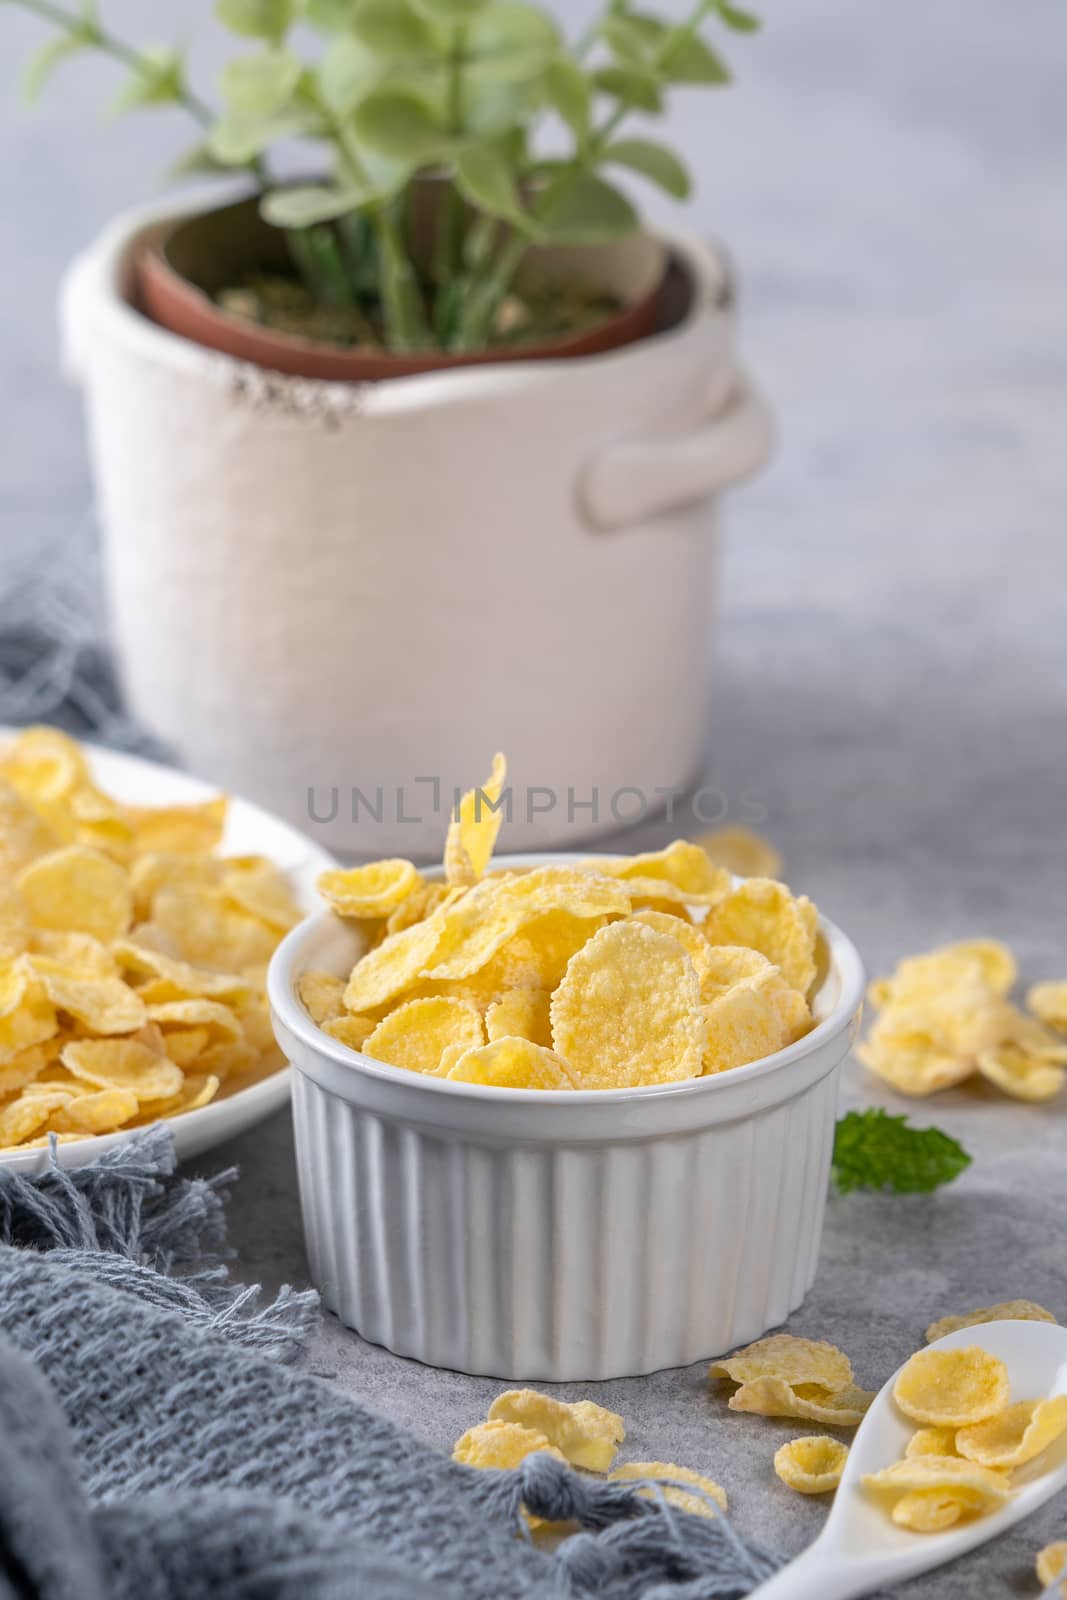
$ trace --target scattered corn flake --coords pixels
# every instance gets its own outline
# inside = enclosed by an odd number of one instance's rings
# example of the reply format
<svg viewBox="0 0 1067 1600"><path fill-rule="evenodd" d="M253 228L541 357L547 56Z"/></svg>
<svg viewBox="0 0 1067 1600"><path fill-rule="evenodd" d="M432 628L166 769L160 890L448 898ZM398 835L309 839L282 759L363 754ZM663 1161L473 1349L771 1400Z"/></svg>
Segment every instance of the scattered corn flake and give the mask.
<svg viewBox="0 0 1067 1600"><path fill-rule="evenodd" d="M30 921L24 902L12 882L3 875L3 846L0 840L0 961L10 960L28 948L31 936Z"/></svg>
<svg viewBox="0 0 1067 1600"><path fill-rule="evenodd" d="M58 801L91 782L88 765L80 747L71 736L56 728L45 725L32 725L18 731L0 753L0 774L33 804Z"/></svg>
<svg viewBox="0 0 1067 1600"><path fill-rule="evenodd" d="M409 892L389 914L386 920L384 933L391 934L398 932L429 915L447 899L456 898L461 891L442 883L428 882L417 874L415 884Z"/></svg>
<svg viewBox="0 0 1067 1600"><path fill-rule="evenodd" d="M537 1430L521 1424L491 1418L467 1430L455 1444L452 1454L454 1460L468 1466L481 1469L511 1470L517 1467L531 1454L543 1452L562 1462L564 1454Z"/></svg>
<svg viewBox="0 0 1067 1600"><path fill-rule="evenodd" d="M910 1459L921 1455L950 1456L960 1455L956 1445L956 1429L949 1427L935 1427L921 1428L913 1433L905 1449L905 1457Z"/></svg>
<svg viewBox="0 0 1067 1600"><path fill-rule="evenodd" d="M199 1026L195 1027L169 1029L164 1036L164 1051L168 1058L185 1071L195 1064L210 1045L212 1035L207 1027Z"/></svg>
<svg viewBox="0 0 1067 1600"><path fill-rule="evenodd" d="M712 944L745 945L761 952L778 967L787 983L803 994L808 994L816 975L815 949L818 926L816 908L806 896L794 897L785 885L768 878L751 878L743 882L710 911L705 925L708 938Z"/></svg>
<svg viewBox="0 0 1067 1600"><path fill-rule="evenodd" d="M419 881L419 876L412 862L401 858L391 858L347 869L332 869L321 874L317 882L318 891L339 915L359 919L370 919L389 915L411 896Z"/></svg>
<svg viewBox="0 0 1067 1600"><path fill-rule="evenodd" d="M912 1420L929 1425L959 1428L991 1418L1007 1407L1010 1391L1007 1369L1001 1360L976 1345L957 1349L925 1349L913 1355L897 1377L893 1392L898 1407Z"/></svg>
<svg viewBox="0 0 1067 1600"><path fill-rule="evenodd" d="M1061 1092L1067 1079L1067 1070L1061 1065L1049 1064L1010 1043L1005 1043L996 1049L980 1052L977 1057L977 1067L982 1076L1013 1098L1031 1102L1042 1102L1053 1098Z"/></svg>
<svg viewBox="0 0 1067 1600"><path fill-rule="evenodd" d="M567 1061L579 1088L621 1088L683 1080L700 1074L707 1048L707 1031L701 1009L697 974L687 954L674 939L634 922L615 922L604 927L573 956L550 1004L553 1047Z"/></svg>
<svg viewBox="0 0 1067 1600"><path fill-rule="evenodd" d="M631 922L646 925L680 943L692 961L701 987L701 996L705 998L705 987L714 969L713 951L702 930L690 921L687 914L672 914L647 908L635 911L630 918Z"/></svg>
<svg viewBox="0 0 1067 1600"><path fill-rule="evenodd" d="M731 1396L728 1403L730 1409L751 1414L811 1421L842 1428L858 1426L874 1398L874 1392L864 1390L853 1384L835 1392L816 1384L792 1385L780 1378L762 1377L742 1384Z"/></svg>
<svg viewBox="0 0 1067 1600"><path fill-rule="evenodd" d="M193 998L153 1004L146 1008L147 1020L158 1024L164 1031L164 1038L169 1027L207 1027L217 1039L232 1040L244 1036L241 1023L229 1007L219 1002L202 998Z"/></svg>
<svg viewBox="0 0 1067 1600"><path fill-rule="evenodd" d="M1067 980L1045 981L1032 986L1026 994L1026 1004L1030 1011L1046 1025L1060 1032L1067 1032Z"/></svg>
<svg viewBox="0 0 1067 1600"><path fill-rule="evenodd" d="M32 923L38 929L81 932L105 941L120 938L131 925L133 905L128 875L122 867L101 852L79 845L71 845L51 852L30 863L18 876L17 885Z"/></svg>
<svg viewBox="0 0 1067 1600"><path fill-rule="evenodd" d="M444 861L446 880L451 885L467 886L477 883L484 873L492 856L503 818L502 796L507 772L506 758L498 752L493 759L491 775L482 787L464 793L449 826L445 842Z"/></svg>
<svg viewBox="0 0 1067 1600"><path fill-rule="evenodd" d="M386 1063L417 1072L434 1072L439 1065L442 1053L450 1044L463 1044L470 1050L482 1044L485 1036L481 1016L471 1005L460 999L442 996L407 1001L388 1014L367 1037L362 1046L364 1053Z"/></svg>
<svg viewBox="0 0 1067 1600"><path fill-rule="evenodd" d="M728 825L711 830L694 841L708 856L712 863L739 877L760 877L779 880L784 866L780 852L765 837L742 825Z"/></svg>
<svg viewBox="0 0 1067 1600"><path fill-rule="evenodd" d="M348 1013L342 1016L329 1020L322 1024L323 1031L336 1040L351 1049L361 1052L365 1041L378 1025L378 1019L357 1013Z"/></svg>
<svg viewBox="0 0 1067 1600"><path fill-rule="evenodd" d="M990 1322L1004 1320L1039 1321L1054 1324L1058 1319L1050 1312L1030 1300L1013 1300L978 1309L962 1315L948 1315L929 1325L925 1333L926 1343L933 1343L948 1334L969 1327L984 1325Z"/></svg>
<svg viewBox="0 0 1067 1600"><path fill-rule="evenodd" d="M488 1420L515 1423L541 1434L560 1450L571 1464L596 1472L606 1472L610 1467L619 1443L625 1438L625 1426L621 1417L591 1402L579 1402L576 1407L530 1389L506 1391L495 1399L488 1412Z"/></svg>
<svg viewBox="0 0 1067 1600"><path fill-rule="evenodd" d="M331 973L322 971L308 971L301 976L297 984L299 998L314 1022L320 1026L342 1015L344 1010L343 998L345 989L345 981Z"/></svg>
<svg viewBox="0 0 1067 1600"><path fill-rule="evenodd" d="M211 1103L217 1095L220 1087L220 1079L216 1075L202 1072L195 1074L186 1074L177 1093L167 1098L141 1101L138 1114L134 1121L137 1126L153 1122L162 1117L171 1117L197 1110Z"/></svg>
<svg viewBox="0 0 1067 1600"><path fill-rule="evenodd" d="M725 1513L729 1507L725 1490L708 1477L692 1469L665 1462L625 1462L608 1473L609 1481L640 1481L648 1485L637 1490L643 1498L656 1499L662 1497L667 1503L690 1514L710 1518L716 1516L715 1505Z"/></svg>
<svg viewBox="0 0 1067 1600"><path fill-rule="evenodd" d="M505 991L501 998L490 1003L485 1014L486 1033L490 1043L503 1038L521 1038L546 1048L551 1047L551 1028L549 1010L550 995L547 990L537 987L514 987Z"/></svg>
<svg viewBox="0 0 1067 1600"><path fill-rule="evenodd" d="M1045 1546L1038 1554L1035 1561L1036 1575L1043 1588L1048 1588L1059 1579L1067 1577L1067 1541L1059 1541Z"/></svg>
<svg viewBox="0 0 1067 1600"><path fill-rule="evenodd" d="M774 1458L774 1470L782 1481L797 1492L807 1495L825 1494L837 1488L848 1457L848 1446L828 1436L803 1436L787 1442L776 1451Z"/></svg>
<svg viewBox="0 0 1067 1600"><path fill-rule="evenodd" d="M960 1455L989 1468L1011 1469L1024 1465L1041 1453L1057 1438L1067 1430L1067 1394L1051 1398L1017 1402L995 1416L979 1423L963 1427L956 1434L956 1445Z"/></svg>
<svg viewBox="0 0 1067 1600"><path fill-rule="evenodd" d="M163 1099L179 1093L182 1086L182 1072L173 1062L141 1043L125 1039L79 1040L66 1044L61 1054L61 1061L75 1077L103 1088L129 1089L137 1095L138 1100Z"/></svg>
<svg viewBox="0 0 1067 1600"><path fill-rule="evenodd" d="M778 969L759 951L747 946L708 945L707 954L701 964L702 998L709 1001L717 995L747 980L768 981L780 973Z"/></svg>
<svg viewBox="0 0 1067 1600"><path fill-rule="evenodd" d="M50 1058L49 1053L41 1044L35 1044L9 1057L6 1061L0 1060L0 1097L23 1089L37 1080L45 1068Z"/></svg>
<svg viewBox="0 0 1067 1600"><path fill-rule="evenodd" d="M452 1081L515 1089L570 1090L577 1086L566 1062L550 1049L536 1044L522 1037L504 1037L484 1046L469 1048L460 1054L452 1052L445 1075Z"/></svg>
<svg viewBox="0 0 1067 1600"><path fill-rule="evenodd" d="M832 1344L784 1334L777 1334L757 1341L710 1365L710 1377L725 1377L742 1384L769 1377L779 1379L792 1386L814 1384L833 1393L845 1390L852 1382L852 1369L848 1357Z"/></svg>

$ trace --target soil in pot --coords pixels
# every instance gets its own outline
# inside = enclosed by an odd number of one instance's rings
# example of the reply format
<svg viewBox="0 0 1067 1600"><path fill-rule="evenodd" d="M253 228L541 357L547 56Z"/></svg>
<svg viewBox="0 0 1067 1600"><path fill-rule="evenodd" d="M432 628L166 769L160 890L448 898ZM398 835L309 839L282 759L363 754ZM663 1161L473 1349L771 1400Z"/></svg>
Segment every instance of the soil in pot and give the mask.
<svg viewBox="0 0 1067 1600"><path fill-rule="evenodd" d="M352 305L314 306L295 268L287 235L263 221L255 197L160 227L144 238L134 262L136 303L157 323L198 343L281 372L336 381L362 381L504 360L553 359L598 353L625 345L654 331L659 323L668 262L660 241L640 232L606 246L531 249L516 280L516 293L505 302L489 347L456 352L432 348L400 354L381 349L374 326ZM413 255L420 259L418 228L413 234Z"/></svg>

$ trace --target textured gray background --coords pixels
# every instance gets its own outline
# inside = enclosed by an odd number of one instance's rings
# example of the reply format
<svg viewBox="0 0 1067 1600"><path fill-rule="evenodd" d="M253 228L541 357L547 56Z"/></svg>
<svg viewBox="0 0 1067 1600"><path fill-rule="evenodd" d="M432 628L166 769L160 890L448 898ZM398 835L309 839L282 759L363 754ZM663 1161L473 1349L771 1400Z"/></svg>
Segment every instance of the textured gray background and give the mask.
<svg viewBox="0 0 1067 1600"><path fill-rule="evenodd" d="M783 442L773 469L732 503L723 589L724 621L709 774L735 803L752 794L764 805L792 877L853 934L873 972L905 953L957 935L998 934L1017 948L1027 979L1067 972L1065 531L1067 382L1066 11L1062 1L770 2L766 34L731 47L742 82L730 95L679 104L676 134L701 174L695 222L729 241L744 277L747 356L779 413ZM15 62L39 30L7 6L0 14L0 250L9 270L0 315L3 398L3 540L8 561L89 535L92 519L78 405L58 375L51 305L63 261L112 211L146 194L184 130L171 115L105 128L94 125L111 73L93 64L72 66L34 119L12 107ZM822 1274L794 1329L840 1339L864 1384L879 1385L935 1315L1010 1296L1034 1296L1067 1318L1065 1105L1016 1109L998 1098L959 1090L919 1109L958 1133L977 1156L973 1170L935 1201L855 1197L831 1202ZM824 1511L780 1486L769 1466L775 1445L801 1428L729 1414L695 1368L598 1390L630 1423L629 1455L672 1459L709 1471L727 1486L739 1526L795 1550L816 1532ZM482 1413L498 1384L431 1372L364 1345L331 1320L315 1344L314 1367L443 1447ZM273 1284L305 1277L288 1126L281 1118L221 1154L244 1167L232 1214L242 1272ZM1032 1550L1067 1531L1063 1504L967 1562L907 1588L917 1598L1034 1594ZM160 0L114 1L107 13L147 37L167 36L175 8ZM850 1102L896 1103L855 1066L846 1087ZM191 31L208 7L183 5L180 27ZM575 20L588 7L556 5Z"/></svg>

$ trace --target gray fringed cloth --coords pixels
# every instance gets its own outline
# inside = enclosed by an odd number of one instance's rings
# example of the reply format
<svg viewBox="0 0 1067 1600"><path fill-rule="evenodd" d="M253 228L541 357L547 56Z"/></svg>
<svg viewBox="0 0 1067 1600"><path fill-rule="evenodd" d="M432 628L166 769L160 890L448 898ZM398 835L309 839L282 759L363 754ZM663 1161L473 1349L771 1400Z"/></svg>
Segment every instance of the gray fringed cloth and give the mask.
<svg viewBox="0 0 1067 1600"><path fill-rule="evenodd" d="M256 1310L256 1292L229 1283L224 1257L223 1186L233 1178L174 1180L171 1135L157 1126L85 1168L26 1178L0 1167L0 1600L423 1600L583 1600L727 1600L747 1594L781 1563L741 1540L724 1517L701 1519L636 1494L631 1486L584 1478L547 1456L533 1456L516 1472L475 1471L444 1459L343 1394L293 1368L318 1307L314 1294L283 1291L270 1307ZM549 1520L573 1519L582 1527L553 1553L535 1547L526 1534L520 1505Z"/></svg>

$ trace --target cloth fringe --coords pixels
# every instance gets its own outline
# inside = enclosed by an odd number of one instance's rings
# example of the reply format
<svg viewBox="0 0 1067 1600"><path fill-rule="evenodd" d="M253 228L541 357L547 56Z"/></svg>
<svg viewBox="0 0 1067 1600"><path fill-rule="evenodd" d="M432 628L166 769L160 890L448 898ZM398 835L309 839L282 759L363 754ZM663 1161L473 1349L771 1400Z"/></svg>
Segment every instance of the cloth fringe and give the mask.
<svg viewBox="0 0 1067 1600"><path fill-rule="evenodd" d="M56 1253L69 1265L162 1309L179 1312L194 1325L259 1354L290 1364L302 1355L318 1311L318 1294L284 1287L270 1305L257 1310L261 1290L255 1286L234 1286L229 1280L224 1207L227 1186L237 1175L231 1168L212 1179L171 1180L176 1163L171 1133L160 1123L106 1152L91 1165L69 1169L59 1167L56 1140L52 1140L48 1170L32 1177L0 1166L0 1244Z"/></svg>

